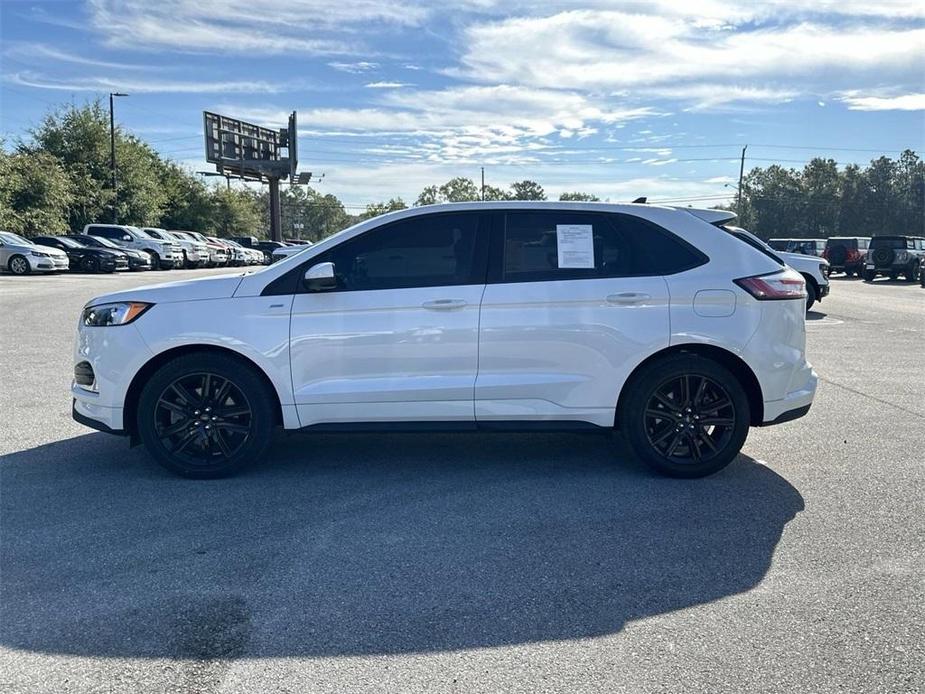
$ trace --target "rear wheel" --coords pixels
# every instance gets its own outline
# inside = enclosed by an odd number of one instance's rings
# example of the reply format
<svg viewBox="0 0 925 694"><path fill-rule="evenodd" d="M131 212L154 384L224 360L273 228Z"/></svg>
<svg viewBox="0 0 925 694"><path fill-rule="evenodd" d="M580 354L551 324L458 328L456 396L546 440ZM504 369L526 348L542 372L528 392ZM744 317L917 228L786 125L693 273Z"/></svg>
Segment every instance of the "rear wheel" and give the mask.
<svg viewBox="0 0 925 694"><path fill-rule="evenodd" d="M910 282L914 282L918 278L919 272L919 268L918 264L915 264L907 271L904 274L906 281Z"/></svg>
<svg viewBox="0 0 925 694"><path fill-rule="evenodd" d="M21 255L13 255L8 262L8 268L11 273L17 275L23 275L31 273L31 267L27 259Z"/></svg>
<svg viewBox="0 0 925 694"><path fill-rule="evenodd" d="M204 353L179 357L163 365L146 384L140 396L137 417L138 432L146 447L161 465L182 476L201 479L223 477L234 473L261 456L269 443L274 423L274 400L266 384L259 375L236 359L221 354Z"/></svg>
<svg viewBox="0 0 925 694"><path fill-rule="evenodd" d="M631 447L638 457L661 473L677 477L702 477L716 472L728 465L737 455L745 441L750 423L750 411L747 397L741 384L729 370L714 361L693 355L681 354L656 361L643 368L627 385L628 395L621 407L619 424Z"/></svg>
<svg viewBox="0 0 925 694"><path fill-rule="evenodd" d="M874 271L868 270L863 271L863 280L867 282L871 282L875 280L876 274Z"/></svg>

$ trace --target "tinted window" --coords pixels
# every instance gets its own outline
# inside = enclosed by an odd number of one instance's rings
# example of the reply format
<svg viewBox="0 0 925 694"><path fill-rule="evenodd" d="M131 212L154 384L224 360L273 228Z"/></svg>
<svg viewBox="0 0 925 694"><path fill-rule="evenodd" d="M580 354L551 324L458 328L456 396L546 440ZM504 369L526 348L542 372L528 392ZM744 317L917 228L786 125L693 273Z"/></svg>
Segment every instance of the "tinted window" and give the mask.
<svg viewBox="0 0 925 694"><path fill-rule="evenodd" d="M506 217L501 246L502 259L500 282L545 281L670 274L694 267L706 261L705 257L673 234L639 217L619 214L594 214L565 211L508 213ZM560 245L568 234L577 234L580 239L586 235L590 245L587 253L572 257Z"/></svg>
<svg viewBox="0 0 925 694"><path fill-rule="evenodd" d="M772 239L768 242L770 247L774 250L781 251L787 251L789 241L785 239Z"/></svg>
<svg viewBox="0 0 925 694"><path fill-rule="evenodd" d="M479 217L475 214L432 214L397 222L373 230L353 239L344 242L310 261L312 265L323 262L334 262L339 290L350 291L455 285L484 282L484 273L476 272L475 253Z"/></svg>
<svg viewBox="0 0 925 694"><path fill-rule="evenodd" d="M871 249L883 248L898 249L906 249L907 246L906 239L901 237L882 237L878 238L876 237L871 240L870 245Z"/></svg>

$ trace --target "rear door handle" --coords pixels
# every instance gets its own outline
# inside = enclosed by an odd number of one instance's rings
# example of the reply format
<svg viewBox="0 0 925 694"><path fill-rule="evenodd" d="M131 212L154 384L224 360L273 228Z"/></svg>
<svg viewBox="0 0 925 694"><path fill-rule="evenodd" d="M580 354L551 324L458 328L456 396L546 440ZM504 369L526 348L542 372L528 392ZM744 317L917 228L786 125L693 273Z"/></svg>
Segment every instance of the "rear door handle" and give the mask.
<svg viewBox="0 0 925 694"><path fill-rule="evenodd" d="M636 304L651 298L649 294L638 292L624 292L608 295L606 298L607 303L618 305L629 305Z"/></svg>
<svg viewBox="0 0 925 694"><path fill-rule="evenodd" d="M450 310L463 308L467 305L467 301L460 299L437 299L423 302L422 307L431 310Z"/></svg>

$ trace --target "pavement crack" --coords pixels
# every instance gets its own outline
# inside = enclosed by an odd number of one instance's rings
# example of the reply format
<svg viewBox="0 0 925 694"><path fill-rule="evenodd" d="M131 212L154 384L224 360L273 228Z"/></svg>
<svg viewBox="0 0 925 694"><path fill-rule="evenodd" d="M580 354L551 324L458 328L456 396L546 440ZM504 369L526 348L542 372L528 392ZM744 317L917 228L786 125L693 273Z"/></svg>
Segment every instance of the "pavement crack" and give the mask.
<svg viewBox="0 0 925 694"><path fill-rule="evenodd" d="M838 387L850 392L902 411L917 418L925 420L925 415L905 407L881 398L868 394L856 389L820 376L819 380Z"/></svg>

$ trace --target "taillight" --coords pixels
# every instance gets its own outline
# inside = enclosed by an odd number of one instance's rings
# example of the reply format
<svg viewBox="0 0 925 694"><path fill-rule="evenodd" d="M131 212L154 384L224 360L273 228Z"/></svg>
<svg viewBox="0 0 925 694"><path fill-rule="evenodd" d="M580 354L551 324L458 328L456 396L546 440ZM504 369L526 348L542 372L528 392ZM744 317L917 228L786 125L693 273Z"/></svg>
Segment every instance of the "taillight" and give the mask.
<svg viewBox="0 0 925 694"><path fill-rule="evenodd" d="M758 300L772 300L805 299L807 296L804 277L797 272L789 268L767 274L735 279L734 282Z"/></svg>
<svg viewBox="0 0 925 694"><path fill-rule="evenodd" d="M847 260L850 262L854 262L860 259L860 253L858 250L850 249L847 254Z"/></svg>

